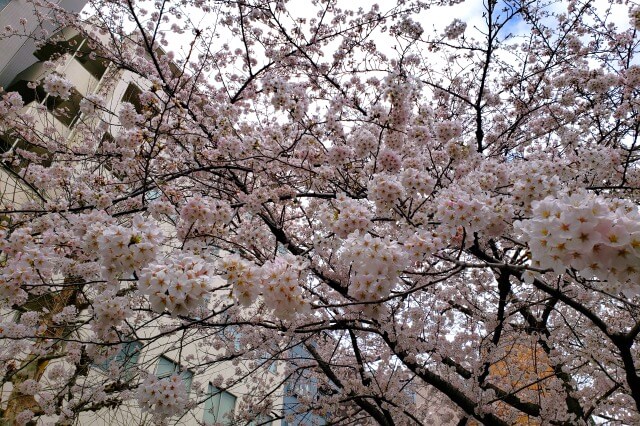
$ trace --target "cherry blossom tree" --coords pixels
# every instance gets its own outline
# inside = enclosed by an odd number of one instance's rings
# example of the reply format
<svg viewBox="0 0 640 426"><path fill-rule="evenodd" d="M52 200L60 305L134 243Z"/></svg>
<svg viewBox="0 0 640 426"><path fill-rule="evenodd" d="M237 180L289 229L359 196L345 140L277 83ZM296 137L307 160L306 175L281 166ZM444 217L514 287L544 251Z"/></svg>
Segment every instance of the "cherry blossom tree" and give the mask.
<svg viewBox="0 0 640 426"><path fill-rule="evenodd" d="M0 365L3 386L2 416L10 425L49 420L69 425L86 413L137 405L157 423L169 423L206 400L202 385L188 399L180 376L156 377L147 363L132 367L112 361L127 341L150 349L163 342L179 354L190 344L198 351L179 361L198 375L226 362L238 367L232 378L211 378L220 389L248 380L252 390L236 411L236 422L246 424L261 415L284 416L275 398L288 382L313 383L314 392L298 393L299 411L313 413L337 424L538 424L638 424L640 420L640 312L639 113L640 66L638 58L640 7L579 0L563 2L488 0L474 21L455 20L431 32L438 1L399 0L393 5L350 9L350 2L315 0L301 8L292 1L170 1L94 0L80 17L42 0L34 4L46 30L26 34L18 27L4 29L2 37L33 37L40 48L57 47L43 64L49 73L19 89L8 87L0 103L0 124L11 149L2 155L3 167L24 196L2 199ZM73 53L107 68L96 93L80 95L71 76L55 70ZM71 135L51 126L35 126L49 110L63 119L74 97L80 104ZM123 102L112 100L113 84L126 73L142 82L136 95ZM69 42L59 30L71 28L82 36ZM280 376L264 375L264 366L278 363ZM439 418L443 405L455 409L454 418ZM104 363L106 374L91 373Z"/></svg>

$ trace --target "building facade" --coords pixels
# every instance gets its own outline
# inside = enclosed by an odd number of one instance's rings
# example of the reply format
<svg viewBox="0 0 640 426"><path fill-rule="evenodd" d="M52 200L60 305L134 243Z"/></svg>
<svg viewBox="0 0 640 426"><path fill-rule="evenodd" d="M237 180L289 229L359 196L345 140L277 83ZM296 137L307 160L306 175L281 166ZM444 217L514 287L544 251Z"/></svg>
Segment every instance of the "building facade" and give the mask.
<svg viewBox="0 0 640 426"><path fill-rule="evenodd" d="M36 16L36 9L48 16L47 11L31 2L24 0L0 0L0 30L9 33L6 29L10 28L16 33L9 37L3 37L0 42L2 47L2 55L0 55L0 87L8 87L14 78L21 72L40 60L33 54L37 49L34 39L44 31L49 32L56 30L50 25L40 25ZM79 12L86 4L87 0L59 0L57 5L66 10L72 12Z"/></svg>
<svg viewBox="0 0 640 426"><path fill-rule="evenodd" d="M299 385L300 377L285 381L286 354L279 361L254 359L241 361L215 362L200 358L201 348L196 338L184 342L169 338L151 338L164 324L162 318L140 330L139 340L126 341L111 350L100 362L91 364L85 377L87 390L94 383L112 383L125 389L135 389L148 373L160 379L177 374L183 379L188 398L192 401L191 408L182 415L172 418L169 424L190 425L214 424L229 425L324 425L324 419L318 415L300 412L297 396L301 392L317 392L314 388ZM19 92L24 103L20 115L33 117L33 130L45 135L53 132L72 147L78 137L77 124L85 119L79 103L91 95L98 95L105 100L108 110L116 112L115 116L106 114L97 118L109 123L106 134L109 139L116 138L121 128L116 115L123 101L132 104L141 112L142 107L137 96L151 84L126 70L120 70L100 58L91 57L81 34L71 28L63 28L53 33L51 44L37 45L28 35L44 29L36 24L31 4L22 0L0 1L0 28L26 17L27 22L20 31L26 36L16 35L0 39L0 86L4 87L4 92ZM136 403L111 404L107 402L83 409L77 424L105 425L130 425L155 424L152 416L138 407ZM0 205L11 207L29 202L43 203L47 202L20 175L21 166L2 161L0 169ZM255 416L245 408L256 387L256 381L273 387L270 409ZM243 349L243 336L231 327L222 328L218 336L221 346L218 350L221 359L229 352L241 353ZM50 75L66 78L73 85L66 99L56 98L43 91L43 81ZM27 146L8 129L0 129L0 152L7 155L16 149L30 150L35 148ZM11 383L6 383L0 394L0 402L5 410L13 393ZM80 11L85 1L61 0L60 5L69 10ZM234 381L233 376L247 376L246 380ZM54 369L57 362L52 362L47 368ZM209 355L217 351L208 349Z"/></svg>

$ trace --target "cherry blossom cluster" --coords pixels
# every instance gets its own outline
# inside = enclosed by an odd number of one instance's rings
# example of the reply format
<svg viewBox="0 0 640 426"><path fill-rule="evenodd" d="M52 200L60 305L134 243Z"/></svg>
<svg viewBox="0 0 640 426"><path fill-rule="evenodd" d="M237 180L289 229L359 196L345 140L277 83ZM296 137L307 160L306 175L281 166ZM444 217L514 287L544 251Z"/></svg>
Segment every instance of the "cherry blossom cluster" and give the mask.
<svg viewBox="0 0 640 426"><path fill-rule="evenodd" d="M622 158L622 151L613 147L593 144L586 144L583 146L579 146L567 155L566 161L570 163L573 167L577 176L584 182L601 182L607 179L622 177L623 170L620 166ZM555 172L560 176L563 174ZM551 195L554 193L550 193L546 195ZM545 198L541 196L539 199Z"/></svg>
<svg viewBox="0 0 640 426"><path fill-rule="evenodd" d="M198 256L179 253L162 259L161 263L152 264L141 270L139 277L139 291L148 296L153 310L157 312L163 312L167 310L175 315L185 315L196 312L204 303L211 288L211 280L214 275L207 262Z"/></svg>
<svg viewBox="0 0 640 426"><path fill-rule="evenodd" d="M27 409L22 411L16 416L15 420L17 425L22 426L27 425L33 418L35 414L32 410Z"/></svg>
<svg viewBox="0 0 640 426"><path fill-rule="evenodd" d="M636 6L629 9L629 16L631 25L636 29L640 29L640 7Z"/></svg>
<svg viewBox="0 0 640 426"><path fill-rule="evenodd" d="M150 202L148 206L148 210L154 219L159 220L164 216L170 216L175 214L175 209L173 205L164 197L160 196L160 197Z"/></svg>
<svg viewBox="0 0 640 426"><path fill-rule="evenodd" d="M462 124L457 121L442 121L435 124L435 130L436 136L440 141L445 142L450 140L461 136L463 129Z"/></svg>
<svg viewBox="0 0 640 426"><path fill-rule="evenodd" d="M233 296L244 306L249 306L254 302L260 293L261 289L257 282L260 274L259 268L235 254L224 256L221 260L221 265L223 271L222 277L232 285Z"/></svg>
<svg viewBox="0 0 640 426"><path fill-rule="evenodd" d="M80 112L87 116L91 116L95 113L96 109L104 108L105 104L105 100L102 96L95 94L89 94L80 101Z"/></svg>
<svg viewBox="0 0 640 426"><path fill-rule="evenodd" d="M349 162L350 158L353 157L353 150L350 146L340 144L336 144L331 147L328 151L327 156L327 160L330 165L335 166L341 166Z"/></svg>
<svg viewBox="0 0 640 426"><path fill-rule="evenodd" d="M0 119L18 111L22 108L24 104L22 98L18 92L9 92L3 94L0 103Z"/></svg>
<svg viewBox="0 0 640 426"><path fill-rule="evenodd" d="M183 206L180 212L180 216L184 223L180 225L181 229L186 227L196 232L205 233L214 233L216 226L223 225L227 225L231 220L233 216L233 210L226 202L208 197L203 197L197 196L189 199Z"/></svg>
<svg viewBox="0 0 640 426"><path fill-rule="evenodd" d="M290 318L297 313L307 312L309 305L305 299L302 285L305 279L307 264L291 254L279 255L274 260L270 260L258 267L236 255L225 256L220 262L224 271L223 277L233 285L233 296L241 303L246 306L254 302L259 295L261 295L267 307L274 310L280 318Z"/></svg>
<svg viewBox="0 0 640 426"><path fill-rule="evenodd" d="M597 94L606 93L610 88L618 83L619 77L615 74L597 74L588 80L586 86L587 89Z"/></svg>
<svg viewBox="0 0 640 426"><path fill-rule="evenodd" d="M162 231L154 222L146 220L141 216L135 216L130 227L115 224L104 227L101 223L90 227L84 237L85 247L99 254L103 278L110 281L122 277L128 277L135 271L144 267L156 258L163 239Z"/></svg>
<svg viewBox="0 0 640 426"><path fill-rule="evenodd" d="M93 308L94 320L91 324L92 329L98 337L106 341L112 341L118 338L117 332L120 328L125 320L130 317L131 313L128 300L124 297L117 296L113 290L108 290L97 295L93 301Z"/></svg>
<svg viewBox="0 0 640 426"><path fill-rule="evenodd" d="M445 36L449 39L455 39L462 35L465 32L467 25L466 23L456 18L445 28L444 32Z"/></svg>
<svg viewBox="0 0 640 426"><path fill-rule="evenodd" d="M570 195L565 195L559 198L549 197L533 203L532 218L515 223L516 228L520 230L531 251L532 266L544 269L552 269L557 273L564 273L568 266L577 270L583 277L604 280L603 286L606 290L616 292L622 291L628 294L637 294L640 288L640 214L636 205L626 200L612 200L583 191L578 191Z"/></svg>
<svg viewBox="0 0 640 426"><path fill-rule="evenodd" d="M408 137L416 144L423 146L428 145L435 137L431 128L426 126L422 123L418 122L409 127L408 132Z"/></svg>
<svg viewBox="0 0 640 426"><path fill-rule="evenodd" d="M624 74L624 83L631 88L635 88L640 85L640 66L634 65L628 68Z"/></svg>
<svg viewBox="0 0 640 426"><path fill-rule="evenodd" d="M374 237L369 234L356 231L345 240L341 256L344 263L350 265L351 277L350 275L349 293L358 300L365 301L377 300L388 296L398 280L400 274L407 265L407 259L402 248L398 243L387 238Z"/></svg>
<svg viewBox="0 0 640 426"><path fill-rule="evenodd" d="M252 193L248 194L240 194L239 197L240 201L244 204L245 209L252 214L256 214L261 211L263 204L269 200L270 196L269 191L265 188L256 188Z"/></svg>
<svg viewBox="0 0 640 426"><path fill-rule="evenodd" d="M16 339L20 339L32 336L33 332L33 328L27 326L23 324L17 324L13 322L0 322L0 337L5 338Z"/></svg>
<svg viewBox="0 0 640 426"><path fill-rule="evenodd" d="M119 132L115 138L115 142L107 142L103 144L103 149L113 152L120 155L126 159L133 159L144 143L144 134L139 128L133 127Z"/></svg>
<svg viewBox="0 0 640 426"><path fill-rule="evenodd" d="M561 181L558 176L549 176L543 173L536 173L535 170L529 169L529 173L527 173L519 179L514 179L511 195L515 204L522 207L524 211L529 211L532 201L541 199L549 195L555 195L560 188Z"/></svg>
<svg viewBox="0 0 640 426"><path fill-rule="evenodd" d="M390 127L400 132L386 132L385 139L387 147L394 149L400 149L404 139L400 136L406 128L411 116L412 100L417 94L417 89L421 86L421 82L411 76L403 75L403 73L393 72L387 75L382 81L382 89L390 102L391 108L388 112ZM376 130L372 129L376 134Z"/></svg>
<svg viewBox="0 0 640 426"><path fill-rule="evenodd" d="M187 390L183 380L178 374L174 374L169 377L160 379L150 374L145 381L138 387L137 398L138 402L143 411L152 414L156 419L161 420L177 415L183 414L187 407L188 403Z"/></svg>
<svg viewBox="0 0 640 426"><path fill-rule="evenodd" d="M394 173L399 171L402 165L402 160L399 154L395 151L391 149L382 149L378 155L377 158L378 165L384 170L391 173Z"/></svg>
<svg viewBox="0 0 640 426"><path fill-rule="evenodd" d="M414 195L409 193L410 189L419 194L425 196L431 194L434 189L436 181L430 174L428 171L408 167L402 171L402 183L408 194L406 195Z"/></svg>
<svg viewBox="0 0 640 426"><path fill-rule="evenodd" d="M5 303L9 304L22 303L27 299L27 292L22 288L30 285L35 286L32 292L45 291L44 282L51 282L55 269L55 254L53 248L42 248L32 236L30 228L21 228L13 232L7 239L4 231L0 232L0 236L5 237L0 239L0 248L5 256L9 256L10 261L3 267L0 277L0 304Z"/></svg>
<svg viewBox="0 0 640 426"><path fill-rule="evenodd" d="M39 319L40 321L40 315L38 312L30 311L28 312L24 312L20 317L20 323L21 323L28 327L36 327L38 324Z"/></svg>
<svg viewBox="0 0 640 426"><path fill-rule="evenodd" d="M349 146L354 148L355 152L357 156L362 158L367 156L376 151L376 148L378 144L378 139L372 132L365 128L358 128L349 136L348 143Z"/></svg>
<svg viewBox="0 0 640 426"><path fill-rule="evenodd" d="M70 179L72 175L72 171L68 168L57 164L49 168L36 164L30 167L25 174L25 179L31 184L41 189L48 189L61 182Z"/></svg>
<svg viewBox="0 0 640 426"><path fill-rule="evenodd" d="M420 23L410 18L404 18L394 29L397 33L409 38L418 39L424 31Z"/></svg>
<svg viewBox="0 0 640 426"><path fill-rule="evenodd" d="M34 395L40 390L41 386L39 382L35 380L31 379L26 380L20 384L19 388L21 393L27 395Z"/></svg>
<svg viewBox="0 0 640 426"><path fill-rule="evenodd" d="M274 310L277 316L285 319L290 318L297 313L306 312L309 308L308 302L305 298L302 285L305 279L307 264L303 262L296 256L289 254L275 256L275 260L265 262L260 269L263 298L266 306Z"/></svg>
<svg viewBox="0 0 640 426"><path fill-rule="evenodd" d="M43 88L49 95L53 96L58 97L63 100L68 100L71 95L71 91L73 88L73 84L67 79L61 76L54 73L49 73L43 81Z"/></svg>
<svg viewBox="0 0 640 426"><path fill-rule="evenodd" d="M477 231L489 235L499 235L505 228L513 213L508 204L501 203L497 198L489 196L486 192L478 192L470 193L459 188L451 187L441 193L435 217L436 220L441 222L440 231L453 236L459 233L460 228L464 228L469 236Z"/></svg>
<svg viewBox="0 0 640 426"><path fill-rule="evenodd" d="M123 102L120 107L118 117L121 124L125 129L130 129L136 127L143 119L142 115L138 114L133 104L127 102Z"/></svg>
<svg viewBox="0 0 640 426"><path fill-rule="evenodd" d="M309 100L305 90L305 86L300 84L295 84L287 82L283 79L277 78L270 81L265 86L268 92L272 93L272 97L271 102L277 109L281 109L287 111L292 115L293 119L298 120L302 118L307 110L309 105Z"/></svg>
<svg viewBox="0 0 640 426"><path fill-rule="evenodd" d="M16 263L11 261L14 271L9 274L5 274L10 271L5 269L5 273L0 279L0 303L10 305L22 303L26 300L28 295L21 287L25 278L30 281L35 277L35 275L27 262Z"/></svg>
<svg viewBox="0 0 640 426"><path fill-rule="evenodd" d="M367 231L371 225L371 220L374 216L363 201L356 200L346 197L343 193L336 198L336 206L337 211L333 210L329 212L330 217L326 222L336 234L341 238L345 238L353 232L358 230L362 232Z"/></svg>
<svg viewBox="0 0 640 426"><path fill-rule="evenodd" d="M375 202L377 208L382 210L391 208L397 201L405 195L405 191L401 183L395 175L384 173L378 173L369 183L369 199Z"/></svg>
<svg viewBox="0 0 640 426"><path fill-rule="evenodd" d="M65 306L62 311L53 315L52 320L57 324L62 324L69 323L75 320L77 317L78 312L76 306Z"/></svg>
<svg viewBox="0 0 640 426"><path fill-rule="evenodd" d="M435 232L431 232L424 230L419 230L414 233L404 241L404 246L407 252L409 259L414 262L422 262L425 258L434 254L445 246L443 238Z"/></svg>

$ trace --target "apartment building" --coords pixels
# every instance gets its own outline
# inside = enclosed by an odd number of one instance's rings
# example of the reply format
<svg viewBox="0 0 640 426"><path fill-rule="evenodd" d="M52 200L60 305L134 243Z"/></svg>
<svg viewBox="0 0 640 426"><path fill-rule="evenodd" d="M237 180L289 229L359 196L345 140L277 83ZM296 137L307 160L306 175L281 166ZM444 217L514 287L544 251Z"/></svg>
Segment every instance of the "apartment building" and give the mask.
<svg viewBox="0 0 640 426"><path fill-rule="evenodd" d="M0 93L9 86L14 79L22 72L41 60L33 54L38 50L33 37L43 32L52 30L51 26L45 25L39 25L36 15L36 6L32 3L25 0L0 0L0 31L6 34L0 37ZM0 205L20 203L33 198L32 192L27 184L17 176L10 168L0 166ZM87 0L60 0L58 3L60 7L70 11L79 12L86 4ZM11 141L0 140L0 152L6 152L12 145ZM13 36L7 36L13 31ZM43 15L47 15L46 10Z"/></svg>
<svg viewBox="0 0 640 426"><path fill-rule="evenodd" d="M257 359L234 362L213 362L200 358L202 348L197 338L183 341L167 338L144 340L166 324L161 319L141 330L140 340L122 342L103 362L91 365L91 370L86 376L87 384L103 381L119 373L118 383L135 384L148 372L161 379L178 372L184 382L189 398L196 403L183 415L172 419L171 424L188 425L214 424L231 425L323 425L325 420L317 415L301 411L297 397L318 390L301 375L292 374L288 380L284 379L287 351L278 362ZM142 109L137 97L150 83L128 71L117 69L105 60L91 56L82 35L70 28L62 28L52 34L51 43L39 47L28 37L19 36L0 39L0 84L5 92L16 91L21 94L24 104L21 114L34 117L33 130L44 135L56 132L58 140L65 140L72 146L77 137L76 126L83 118L80 106L81 99L99 93L106 101L111 111L118 111L119 105L126 101ZM81 415L78 424L131 425L154 424L152 417L133 403L88 410ZM19 174L19 166L0 161L0 206L14 206L30 201L45 203ZM33 18L32 4L21 0L0 0L0 28L26 17L27 21L20 33L29 34L40 31ZM260 382L274 387L269 414L254 416L243 408L245 400L251 397L258 377ZM65 77L74 84L68 99L55 98L43 91L42 82L51 73ZM219 331L218 339L223 343L218 352L222 354L231 346L237 353L242 352L242 335L231 326ZM10 129L0 129L0 154L19 148L33 149L11 135ZM60 5L71 10L80 10L85 1L61 0ZM120 127L116 117L110 116L113 125L108 128L108 137L115 137ZM244 381L231 381L232 377L252 370ZM0 394L0 404L12 392L6 385ZM50 65L55 57L55 67Z"/></svg>
<svg viewBox="0 0 640 426"><path fill-rule="evenodd" d="M44 31L55 31L50 25L40 26L36 17L37 9L45 15L49 15L47 11L31 2L24 0L0 0L0 31L6 31L7 26L15 31L15 37L3 38L1 42L2 50L0 57L0 87L8 87L15 76L39 60L33 53L37 50L34 37ZM86 4L87 0L60 0L56 3L66 11L79 12Z"/></svg>

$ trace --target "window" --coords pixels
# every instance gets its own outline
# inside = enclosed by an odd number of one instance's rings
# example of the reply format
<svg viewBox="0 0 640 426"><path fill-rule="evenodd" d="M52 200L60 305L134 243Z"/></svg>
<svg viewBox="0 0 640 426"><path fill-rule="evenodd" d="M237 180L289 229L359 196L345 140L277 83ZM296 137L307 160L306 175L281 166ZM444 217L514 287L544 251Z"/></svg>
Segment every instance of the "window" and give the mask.
<svg viewBox="0 0 640 426"><path fill-rule="evenodd" d="M181 371L182 370L179 364L164 356L161 356L158 361L155 375L160 379L170 376ZM180 375L185 384L186 389L188 394L189 392L193 377L193 372L188 370L184 370Z"/></svg>
<svg viewBox="0 0 640 426"><path fill-rule="evenodd" d="M140 356L140 352L143 346L141 342L133 341L135 342L128 342L124 344L118 354L116 354L114 361L119 363L123 365L124 370L130 370L136 365L138 361Z"/></svg>
<svg viewBox="0 0 640 426"><path fill-rule="evenodd" d="M277 374L277 366L276 362L272 360L270 361L269 361L270 359L267 355L267 358L263 358L263 363L268 362L270 362L269 366L268 371L273 374Z"/></svg>
<svg viewBox="0 0 640 426"><path fill-rule="evenodd" d="M231 326L230 331L233 341L234 347L236 351L240 351L242 346L241 343L241 333L238 329L237 327L232 327Z"/></svg>
<svg viewBox="0 0 640 426"><path fill-rule="evenodd" d="M317 379L309 374L304 370L290 376L285 383L284 389L283 406L283 413L285 417L290 418L290 421L283 420L282 426L298 426L302 425L313 426L317 426L326 425L326 422L322 416L309 412L303 412L303 406L298 398L317 398L319 393ZM304 362L313 358L302 345L298 345L291 348L289 355L289 361L296 367L299 360Z"/></svg>
<svg viewBox="0 0 640 426"><path fill-rule="evenodd" d="M69 98L65 100L57 96L50 94L44 97L43 102L52 115L67 127L74 127L76 120L80 113L80 103L83 97L74 87L71 91Z"/></svg>
<svg viewBox="0 0 640 426"><path fill-rule="evenodd" d="M130 83L122 97L121 102L127 102L132 104L138 114L142 114L144 112L144 108L140 100L140 95L142 94L142 90L138 86L133 83Z"/></svg>
<svg viewBox="0 0 640 426"><path fill-rule="evenodd" d="M162 192L157 188L156 188L148 190L145 194L145 197L146 201L152 201L158 199L162 194Z"/></svg>
<svg viewBox="0 0 640 426"><path fill-rule="evenodd" d="M250 422L249 422L247 426L271 426L272 424L273 419L269 416L265 415L259 415L259 416Z"/></svg>
<svg viewBox="0 0 640 426"><path fill-rule="evenodd" d="M100 364L95 365L103 371L107 371L112 363L118 364L124 372L124 378L128 380L132 377L134 372L133 369L139 360L140 352L143 346L141 342L134 341L123 343L118 353L110 357Z"/></svg>
<svg viewBox="0 0 640 426"><path fill-rule="evenodd" d="M232 424L236 400L235 396L228 392L220 390L211 384L209 384L208 391L209 396L205 402L205 412L203 420L206 424L220 423L227 426Z"/></svg>
<svg viewBox="0 0 640 426"><path fill-rule="evenodd" d="M235 351L240 351L242 347L241 341L242 335L240 331L238 326L232 325L226 325L221 329L219 330L217 334L220 339L224 341L228 348L233 345Z"/></svg>
<svg viewBox="0 0 640 426"><path fill-rule="evenodd" d="M274 356L267 352L264 352L260 357L258 361L259 365L263 366L267 363L268 367L268 371L273 374L277 374L277 365L275 360L275 356Z"/></svg>

